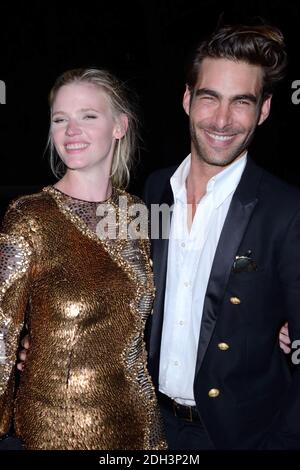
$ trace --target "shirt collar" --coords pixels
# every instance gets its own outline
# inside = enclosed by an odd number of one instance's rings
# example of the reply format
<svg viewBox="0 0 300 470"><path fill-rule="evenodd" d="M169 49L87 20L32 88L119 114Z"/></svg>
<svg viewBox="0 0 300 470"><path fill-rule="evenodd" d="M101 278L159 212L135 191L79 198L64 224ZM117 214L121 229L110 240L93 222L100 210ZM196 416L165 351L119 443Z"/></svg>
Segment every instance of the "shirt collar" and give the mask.
<svg viewBox="0 0 300 470"><path fill-rule="evenodd" d="M213 198L214 206L217 207L221 205L229 195L233 193L238 185L247 162L247 151L244 155L213 177L208 181L207 186L206 193L213 192ZM174 201L178 200L185 203L187 198L186 193L186 179L190 170L191 160L191 154L189 154L183 161L170 179L170 183L173 191Z"/></svg>
<svg viewBox="0 0 300 470"><path fill-rule="evenodd" d="M174 199L174 201L178 200L182 202L186 203L186 179L188 175L190 169L191 161L191 154L189 154L183 161L172 176L170 182L172 188Z"/></svg>

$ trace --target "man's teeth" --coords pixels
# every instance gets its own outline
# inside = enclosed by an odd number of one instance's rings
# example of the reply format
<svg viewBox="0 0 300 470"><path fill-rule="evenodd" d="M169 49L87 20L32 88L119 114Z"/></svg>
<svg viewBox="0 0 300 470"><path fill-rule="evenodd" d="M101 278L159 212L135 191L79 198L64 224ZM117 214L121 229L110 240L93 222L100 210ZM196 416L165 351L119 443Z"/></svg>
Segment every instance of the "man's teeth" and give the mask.
<svg viewBox="0 0 300 470"><path fill-rule="evenodd" d="M67 144L66 147L68 150L73 150L86 148L88 145L89 144L79 143L73 143L71 144Z"/></svg>
<svg viewBox="0 0 300 470"><path fill-rule="evenodd" d="M208 135L216 140L222 141L226 141L232 139L233 136L231 135L227 136L229 135L219 135L208 132L207 133Z"/></svg>

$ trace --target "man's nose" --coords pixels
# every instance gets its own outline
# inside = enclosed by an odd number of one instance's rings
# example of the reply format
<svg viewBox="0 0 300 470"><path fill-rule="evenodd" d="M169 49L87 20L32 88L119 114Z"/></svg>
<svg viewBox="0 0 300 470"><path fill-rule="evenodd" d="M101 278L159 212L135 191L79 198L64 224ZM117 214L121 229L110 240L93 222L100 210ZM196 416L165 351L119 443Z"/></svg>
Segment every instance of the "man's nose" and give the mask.
<svg viewBox="0 0 300 470"><path fill-rule="evenodd" d="M215 124L217 128L221 130L232 124L232 112L229 104L227 103L220 103L216 109L214 119L215 117Z"/></svg>

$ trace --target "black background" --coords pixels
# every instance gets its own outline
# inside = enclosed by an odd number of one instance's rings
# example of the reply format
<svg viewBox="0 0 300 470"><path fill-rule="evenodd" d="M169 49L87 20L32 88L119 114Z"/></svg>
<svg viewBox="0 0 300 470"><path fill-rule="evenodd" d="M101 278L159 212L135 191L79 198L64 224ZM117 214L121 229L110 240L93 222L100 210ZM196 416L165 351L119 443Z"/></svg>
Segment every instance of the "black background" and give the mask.
<svg viewBox="0 0 300 470"><path fill-rule="evenodd" d="M292 81L300 79L300 4L298 0L241 1L147 0L107 1L99 0L95 2L43 2L1 3L1 45L0 78L6 82L6 104L0 106L1 167L0 176L0 205L2 212L9 200L19 194L31 192L54 181L44 152L48 134L49 116L47 99L48 93L56 77L68 68L94 66L109 69L127 82L139 97L140 115L143 141L140 153L140 161L131 182L130 190L140 195L146 176L154 169L180 162L189 152L188 122L181 105L184 88L184 69L186 57L196 42L216 27L221 14L225 23L253 21L254 17L263 19L279 27L285 35L289 59L288 75L274 97L271 116L258 130L251 149L253 157L270 171L295 184L300 185L300 171L298 167L298 137L300 133L300 105L292 104Z"/></svg>

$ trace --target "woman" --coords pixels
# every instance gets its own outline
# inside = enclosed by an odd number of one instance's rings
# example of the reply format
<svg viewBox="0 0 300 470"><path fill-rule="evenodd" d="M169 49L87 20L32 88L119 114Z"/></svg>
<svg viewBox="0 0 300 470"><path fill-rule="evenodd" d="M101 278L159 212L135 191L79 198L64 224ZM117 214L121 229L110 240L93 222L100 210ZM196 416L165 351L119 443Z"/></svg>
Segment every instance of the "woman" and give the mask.
<svg viewBox="0 0 300 470"><path fill-rule="evenodd" d="M134 149L135 117L127 101L122 84L107 72L93 69L68 71L58 78L50 94L51 121L50 146L53 160L57 155L64 176L53 186L47 187L40 193L20 198L11 205L4 219L1 238L0 381L0 399L1 433L5 433L11 420L13 403L15 355L20 331L25 321L28 325L31 341L30 353L22 376L15 404L15 430L28 449L162 449L165 445L161 430L154 389L146 368L146 354L143 335L146 320L151 310L154 292L150 262L148 240L118 237L119 226L130 223L129 211L119 207L119 196L125 197L129 209L139 200L120 189L128 177L131 156ZM98 229L101 221L97 215L103 204L115 212L117 237L110 239L103 229L100 238Z"/></svg>

